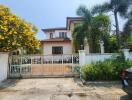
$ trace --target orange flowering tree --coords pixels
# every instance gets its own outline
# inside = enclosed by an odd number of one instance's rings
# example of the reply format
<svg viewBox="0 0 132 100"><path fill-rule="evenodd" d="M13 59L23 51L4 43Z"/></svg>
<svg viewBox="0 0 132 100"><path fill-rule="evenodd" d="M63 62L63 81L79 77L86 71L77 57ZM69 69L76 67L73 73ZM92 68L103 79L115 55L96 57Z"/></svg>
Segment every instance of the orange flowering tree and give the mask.
<svg viewBox="0 0 132 100"><path fill-rule="evenodd" d="M28 53L35 53L36 49L39 48L39 44L40 44L38 40L37 40L35 36L37 32L38 31L36 27L30 23L29 23L25 21L19 17L12 13L11 12L9 8L5 6L1 5L0 6L0 52L9 52L13 50L18 50L16 49L22 48L28 51L31 51Z"/></svg>

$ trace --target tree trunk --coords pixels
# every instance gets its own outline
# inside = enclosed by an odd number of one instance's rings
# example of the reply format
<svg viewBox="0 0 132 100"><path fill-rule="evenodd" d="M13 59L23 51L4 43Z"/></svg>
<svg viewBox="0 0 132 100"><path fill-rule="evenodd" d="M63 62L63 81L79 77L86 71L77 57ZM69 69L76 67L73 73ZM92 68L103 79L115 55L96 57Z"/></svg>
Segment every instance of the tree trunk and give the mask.
<svg viewBox="0 0 132 100"><path fill-rule="evenodd" d="M118 21L117 12L114 12L115 21L116 27L116 31L117 43L117 44L120 49L120 41L121 43L120 39L119 26Z"/></svg>

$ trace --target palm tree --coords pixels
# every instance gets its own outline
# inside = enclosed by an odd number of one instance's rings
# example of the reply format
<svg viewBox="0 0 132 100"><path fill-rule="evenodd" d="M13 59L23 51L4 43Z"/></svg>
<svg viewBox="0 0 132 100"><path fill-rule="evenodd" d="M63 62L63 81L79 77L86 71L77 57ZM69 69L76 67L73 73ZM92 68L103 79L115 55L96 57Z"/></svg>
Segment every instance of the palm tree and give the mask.
<svg viewBox="0 0 132 100"><path fill-rule="evenodd" d="M74 52L78 52L77 51L82 49L82 47L81 47L84 43L85 33L83 27L84 29L83 24L79 23L81 24L77 24L74 28L72 36L73 38L74 50L75 48Z"/></svg>
<svg viewBox="0 0 132 100"><path fill-rule="evenodd" d="M118 18L118 14L119 12L120 16L123 16L124 18L124 16L127 11L129 7L132 3L132 0L110 0L110 2L105 2L105 3L101 5L97 5L94 7L93 8L92 13L95 14L99 13L99 14L103 12L108 12L112 11L114 13L115 23L116 30L117 42L119 48L120 46L120 36L119 29Z"/></svg>
<svg viewBox="0 0 132 100"><path fill-rule="evenodd" d="M122 39L124 43L126 49L128 46L128 42L129 42L131 46L132 44L132 10L129 11L131 12L129 12L125 15L127 19L126 24L125 22L124 28L122 34Z"/></svg>
<svg viewBox="0 0 132 100"><path fill-rule="evenodd" d="M93 16L90 10L89 10L84 6L80 6L77 10L77 15L83 18L84 20L83 22L76 25L73 32L74 46L78 49L80 49L80 45L83 45L84 43L84 39L87 38L89 46L90 46L90 52L98 52L99 49L98 48L99 44L98 43L100 39L104 39L102 38L104 35L104 34L108 33L110 26L109 28L110 20L109 22L109 17L104 15Z"/></svg>
<svg viewBox="0 0 132 100"><path fill-rule="evenodd" d="M127 22L126 22L123 30L124 32L128 37L132 35L132 18L130 19L128 19Z"/></svg>

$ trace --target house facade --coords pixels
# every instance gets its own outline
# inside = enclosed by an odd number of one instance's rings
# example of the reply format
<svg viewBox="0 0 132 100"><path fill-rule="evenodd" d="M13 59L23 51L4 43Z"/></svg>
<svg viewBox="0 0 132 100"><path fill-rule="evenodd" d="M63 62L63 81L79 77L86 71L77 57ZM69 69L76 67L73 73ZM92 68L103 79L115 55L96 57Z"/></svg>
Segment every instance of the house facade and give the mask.
<svg viewBox="0 0 132 100"><path fill-rule="evenodd" d="M46 39L41 41L41 43L42 51L43 55L51 55L66 54L70 54L74 53L73 41L72 36L73 31L74 27L76 24L81 22L82 20L82 18L80 17L67 17L66 23L66 27L57 28L53 28L43 29L42 30L44 33L46 37Z"/></svg>

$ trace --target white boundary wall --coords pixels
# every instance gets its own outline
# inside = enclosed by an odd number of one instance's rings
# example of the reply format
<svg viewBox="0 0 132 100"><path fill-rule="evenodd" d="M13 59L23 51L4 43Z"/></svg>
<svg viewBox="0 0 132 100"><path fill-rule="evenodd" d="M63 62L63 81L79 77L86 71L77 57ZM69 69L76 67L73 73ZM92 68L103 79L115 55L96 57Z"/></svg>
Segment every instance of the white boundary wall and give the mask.
<svg viewBox="0 0 132 100"><path fill-rule="evenodd" d="M8 65L8 53L6 53L0 52L0 82L6 79L7 79Z"/></svg>
<svg viewBox="0 0 132 100"><path fill-rule="evenodd" d="M110 53L106 54L88 54L85 56L85 60L86 64L91 64L89 63L100 61L104 61L106 59L111 58L112 54L108 54Z"/></svg>
<svg viewBox="0 0 132 100"><path fill-rule="evenodd" d="M117 53L101 53L103 54L99 53L87 54L86 55L85 50L79 50L79 62L80 66L82 66L86 64L91 64L92 62L103 61L106 59L111 58L112 55L117 55ZM129 52L129 49L124 49L123 51L126 59L132 60L132 52Z"/></svg>
<svg viewBox="0 0 132 100"><path fill-rule="evenodd" d="M130 52L128 56L129 59L132 60L132 52Z"/></svg>

